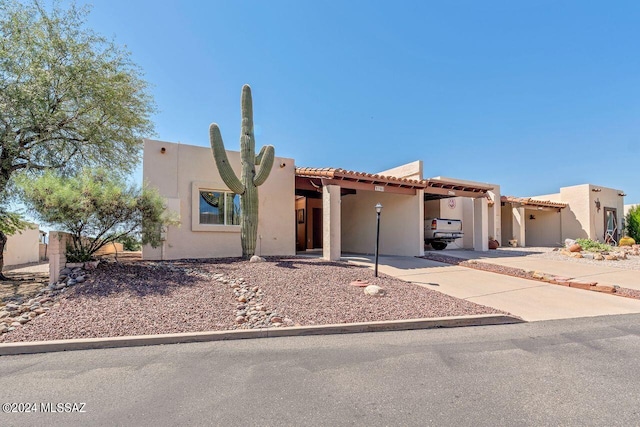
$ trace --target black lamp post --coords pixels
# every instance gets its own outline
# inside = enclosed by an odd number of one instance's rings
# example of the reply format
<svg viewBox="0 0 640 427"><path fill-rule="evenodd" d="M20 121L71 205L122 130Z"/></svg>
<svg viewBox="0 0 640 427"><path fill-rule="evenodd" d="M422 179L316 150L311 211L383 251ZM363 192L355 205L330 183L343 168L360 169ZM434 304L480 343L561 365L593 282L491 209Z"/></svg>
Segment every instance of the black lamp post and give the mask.
<svg viewBox="0 0 640 427"><path fill-rule="evenodd" d="M382 207L381 203L376 203L375 208L377 215L377 232L376 236L375 257L375 265L374 276L378 278L378 262L379 248L380 226L380 217L383 206Z"/></svg>

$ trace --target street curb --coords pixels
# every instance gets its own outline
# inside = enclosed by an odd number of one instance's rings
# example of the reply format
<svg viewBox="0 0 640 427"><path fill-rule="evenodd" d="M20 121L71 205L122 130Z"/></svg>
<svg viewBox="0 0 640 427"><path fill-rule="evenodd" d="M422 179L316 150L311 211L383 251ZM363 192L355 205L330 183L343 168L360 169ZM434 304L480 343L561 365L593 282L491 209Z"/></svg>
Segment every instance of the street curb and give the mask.
<svg viewBox="0 0 640 427"><path fill-rule="evenodd" d="M513 316L505 315L484 314L486 315L474 315L436 318L354 323L259 329L184 333L98 338L75 339L31 342L7 343L0 344L0 356L94 349L131 347L142 346L244 339L294 336L339 334L405 330L496 325L522 323L526 321Z"/></svg>

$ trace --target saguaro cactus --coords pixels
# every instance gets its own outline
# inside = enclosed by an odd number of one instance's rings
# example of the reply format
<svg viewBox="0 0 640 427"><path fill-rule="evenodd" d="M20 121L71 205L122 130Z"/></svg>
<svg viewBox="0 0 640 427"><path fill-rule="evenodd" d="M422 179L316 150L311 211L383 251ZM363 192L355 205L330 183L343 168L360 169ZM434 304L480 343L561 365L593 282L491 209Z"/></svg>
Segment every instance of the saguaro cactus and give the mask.
<svg viewBox="0 0 640 427"><path fill-rule="evenodd" d="M242 89L241 102L241 110L242 116L240 140L242 173L240 180L235 174L229 163L219 128L215 122L210 125L210 142L217 167L221 177L230 190L240 195L241 205L241 240L243 257L248 258L255 254L258 220L258 186L262 185L268 177L272 168L274 160L274 147L269 145L262 148L259 154L255 156L255 140L254 133L251 89L249 85L244 85ZM260 166L259 170L256 174L256 166Z"/></svg>

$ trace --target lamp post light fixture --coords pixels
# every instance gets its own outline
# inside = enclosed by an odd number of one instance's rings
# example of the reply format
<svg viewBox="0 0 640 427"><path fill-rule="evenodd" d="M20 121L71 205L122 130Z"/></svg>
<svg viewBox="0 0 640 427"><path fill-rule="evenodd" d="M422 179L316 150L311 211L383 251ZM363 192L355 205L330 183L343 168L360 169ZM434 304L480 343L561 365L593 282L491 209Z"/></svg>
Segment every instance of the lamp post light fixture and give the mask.
<svg viewBox="0 0 640 427"><path fill-rule="evenodd" d="M380 217L383 206L382 207L381 203L376 203L375 208L377 216L377 231L376 235L375 258L375 262L374 277L378 277L378 266L379 248L380 226Z"/></svg>

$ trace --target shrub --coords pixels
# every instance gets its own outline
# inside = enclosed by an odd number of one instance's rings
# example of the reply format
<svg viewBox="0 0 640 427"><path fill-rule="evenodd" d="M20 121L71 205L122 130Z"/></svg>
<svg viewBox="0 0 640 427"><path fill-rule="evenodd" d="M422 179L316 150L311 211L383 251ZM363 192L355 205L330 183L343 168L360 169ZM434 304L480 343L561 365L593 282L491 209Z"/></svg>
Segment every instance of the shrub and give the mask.
<svg viewBox="0 0 640 427"><path fill-rule="evenodd" d="M99 169L86 169L76 176L63 178L49 171L38 179L21 181L27 204L42 221L71 234L71 241L67 249L67 259L72 262L82 262L91 260L94 253L107 244L125 239L129 236L142 236L143 243L156 247L161 243L161 227L174 224L178 221L165 213L164 200L155 190L128 185L123 178Z"/></svg>
<svg viewBox="0 0 640 427"><path fill-rule="evenodd" d="M584 251L595 252L606 252L612 249L610 245L602 243L589 239L576 239L576 243L579 244Z"/></svg>
<svg viewBox="0 0 640 427"><path fill-rule="evenodd" d="M640 205L636 205L630 209L625 218L626 222L626 227L627 235L635 240L635 242L640 242Z"/></svg>

